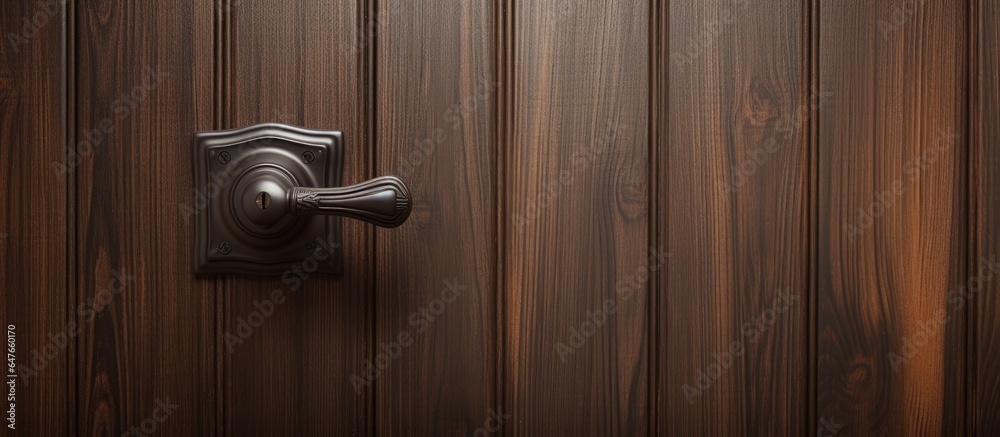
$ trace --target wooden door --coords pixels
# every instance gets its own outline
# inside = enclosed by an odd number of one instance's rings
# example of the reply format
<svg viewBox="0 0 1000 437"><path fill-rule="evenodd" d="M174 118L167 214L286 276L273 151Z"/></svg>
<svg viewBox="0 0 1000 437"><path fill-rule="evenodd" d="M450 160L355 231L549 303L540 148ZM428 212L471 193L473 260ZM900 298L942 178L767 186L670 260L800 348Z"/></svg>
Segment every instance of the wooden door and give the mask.
<svg viewBox="0 0 1000 437"><path fill-rule="evenodd" d="M0 190L5 200L0 227L0 313L7 331L6 432L19 435L1000 435L1000 189L1000 8L993 1L673 0L175 0L171 1L9 0L2 7L0 57ZM194 212L203 193L195 191L191 150L194 134L267 122L344 132L346 184L390 173L406 181L413 198L412 216L396 230L345 220L343 273L292 278L194 274Z"/></svg>

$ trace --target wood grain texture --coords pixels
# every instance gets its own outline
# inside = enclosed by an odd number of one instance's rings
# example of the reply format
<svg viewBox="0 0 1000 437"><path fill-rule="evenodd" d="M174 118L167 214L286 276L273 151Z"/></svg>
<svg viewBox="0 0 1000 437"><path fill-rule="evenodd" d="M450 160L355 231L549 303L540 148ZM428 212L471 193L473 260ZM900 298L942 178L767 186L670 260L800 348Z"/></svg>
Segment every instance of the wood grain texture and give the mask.
<svg viewBox="0 0 1000 437"><path fill-rule="evenodd" d="M952 300L951 292L967 285L968 231L966 104L967 57L966 2L848 1L820 1L819 86L833 94L829 104L820 108L819 141L817 324L817 418L835 421L844 435L962 435L965 352L964 298Z"/></svg>
<svg viewBox="0 0 1000 437"><path fill-rule="evenodd" d="M235 334L243 342L222 343L227 355L228 389L227 422L230 435L368 435L372 387L354 387L350 377L363 374L370 352L373 317L370 266L372 261L370 225L350 220L344 220L344 274L339 276L311 275L305 270L279 279L228 275L224 331L218 335ZM263 122L276 122L318 129L343 131L345 140L344 183L355 184L371 177L372 162L367 129L365 59L372 42L363 33L366 9L363 2L241 0L228 4L228 76L223 78L228 95L225 109L227 127L240 127ZM241 324L250 320L266 300L272 302L275 308L249 336L239 336ZM273 290L281 290L282 299L272 299Z"/></svg>
<svg viewBox="0 0 1000 437"><path fill-rule="evenodd" d="M666 135L669 131L669 36L669 18L670 8L668 0L649 0L650 11L648 27L649 49L648 133L649 163L648 202L649 240L663 247L669 247L665 232L667 223L664 215L667 211L666 202L661 202L661 191L667 186L663 179L664 167L660 161L666 159L668 143ZM664 267L650 272L648 311L650 315L648 342L650 359L649 374L648 407L651 412L648 425L650 435L662 435L661 429L666 426L659 413L665 393L663 381L665 377L665 350L661 343L661 338L666 338L665 321L659 312L665 297L662 291Z"/></svg>
<svg viewBox="0 0 1000 437"><path fill-rule="evenodd" d="M191 133L212 128L212 6L208 1L128 2L91 1L78 4L76 147L81 156L77 209L77 297L71 310L82 331L78 343L78 433L84 435L120 435L135 429L170 434L206 434L215 431L215 335L213 281L193 277L193 219L187 212L192 206Z"/></svg>
<svg viewBox="0 0 1000 437"><path fill-rule="evenodd" d="M660 276L658 405L659 435L807 435L807 351L809 146L807 128L813 103L808 80L808 15L803 2L787 0L763 3L736 1L669 1L669 52L661 62L669 62L666 97L660 159L660 240L673 254L668 269Z"/></svg>
<svg viewBox="0 0 1000 437"><path fill-rule="evenodd" d="M972 98L970 127L973 176L971 180L971 197L976 207L972 232L975 260L1000 261L1000 179L1000 83L1000 5L993 1L979 0L974 6L970 30L974 51L970 64L972 81L970 89ZM969 290L973 295L973 323L970 329L970 337L973 347L969 356L972 366L969 391L970 435L1000 435L1000 360L1000 279L996 275L999 271L993 271L991 276L987 271L975 289L970 282Z"/></svg>
<svg viewBox="0 0 1000 437"><path fill-rule="evenodd" d="M376 43L377 172L397 175L407 182L415 207L407 223L396 229L376 232L376 365L381 368L373 382L376 389L376 430L378 435L470 435L496 425L495 415L503 413L496 391L496 189L497 164L494 151L496 82L493 3L444 0L379 0L375 22ZM402 339L407 342L396 355L390 351Z"/></svg>
<svg viewBox="0 0 1000 437"><path fill-rule="evenodd" d="M69 252L73 246L68 237L71 214L67 208L73 176L65 152L67 137L64 92L68 70L62 49L65 39L65 8L59 5L44 9L37 1L5 2L0 22L0 35L4 36L0 52L0 188L6 206L0 216L0 312L5 339L4 355L7 359L8 325L14 325L15 356L18 376L15 388L16 430L8 429L4 420L4 431L11 435L57 435L69 433L75 416L71 406L73 391L70 366L74 341L66 335L68 309L71 298ZM2 410L7 412L9 390L5 360Z"/></svg>
<svg viewBox="0 0 1000 437"><path fill-rule="evenodd" d="M19 435L563 435L1000 435L1000 140L1000 6L995 1L851 0L616 0L612 1L302 0L51 1L6 1L0 25L0 190L9 206L0 216L0 327L16 325L19 364L36 368L18 385ZM345 185L388 173L404 179L413 195L414 211L402 228L383 230L344 220L344 275L312 275L301 266L283 277L193 275L192 134L265 122L345 132ZM46 22L26 31L24 19Z"/></svg>
<svg viewBox="0 0 1000 437"><path fill-rule="evenodd" d="M507 221L505 238L506 330L505 346L506 400L513 422L506 430L513 435L645 434L648 430L648 278L651 261L648 234L648 3L640 0L609 2L519 1L514 7L514 42L512 134L505 156Z"/></svg>

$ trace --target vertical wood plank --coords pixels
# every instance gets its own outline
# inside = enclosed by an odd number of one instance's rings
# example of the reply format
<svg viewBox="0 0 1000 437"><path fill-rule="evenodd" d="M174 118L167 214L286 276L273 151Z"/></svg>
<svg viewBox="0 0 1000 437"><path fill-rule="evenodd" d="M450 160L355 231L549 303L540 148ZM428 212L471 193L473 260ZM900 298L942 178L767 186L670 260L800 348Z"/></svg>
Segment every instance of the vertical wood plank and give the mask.
<svg viewBox="0 0 1000 437"><path fill-rule="evenodd" d="M817 371L817 418L835 421L841 432L856 435L961 435L964 416L965 298L951 294L964 288L978 261L966 267L968 222L966 108L967 53L966 2L912 2L903 0L882 2L822 0L820 12L819 77L821 88L833 92L832 102L820 109L819 140Z"/></svg>
<svg viewBox="0 0 1000 437"><path fill-rule="evenodd" d="M3 42L0 49L0 189L6 206L0 214L0 299L1 328L5 334L3 412L10 406L7 364L9 341L12 335L17 379L13 383L16 422L12 431L3 421L4 431L11 435L57 435L69 433L75 416L70 403L73 395L69 366L74 341L67 329L67 309L71 298L69 252L73 247L68 235L72 215L68 210L73 174L65 146L68 137L64 88L69 74L62 49L66 41L66 7L53 1L51 5L25 0L5 3L0 25Z"/></svg>
<svg viewBox="0 0 1000 437"><path fill-rule="evenodd" d="M213 281L194 278L191 248L185 242L193 240L192 195L191 141L193 132L212 128L213 32L211 2L189 0L172 2L123 2L89 1L78 4L76 153L80 156L77 220L77 299L71 309L81 331L78 347L79 396L79 435L118 435L131 432L174 434L207 434L215 431L215 338Z"/></svg>
<svg viewBox="0 0 1000 437"><path fill-rule="evenodd" d="M1000 312L1000 280L997 276L1000 259L1000 166L1000 71L1000 5L993 1L980 0L973 9L970 31L974 47L970 90L972 99L971 125L974 176L971 181L971 193L976 212L973 230L975 261L981 263L987 259L992 267L983 272L983 279L977 284L969 283L968 291L973 297L974 322L970 329L972 372L970 380L974 388L970 393L970 433L974 435L1000 435L1000 374L996 371L1000 360L1000 321L997 316ZM979 270L971 270L971 274L978 274Z"/></svg>
<svg viewBox="0 0 1000 437"><path fill-rule="evenodd" d="M648 432L648 272L666 262L665 248L650 247L648 216L648 2L640 0L605 2L558 2L517 1L514 12L513 133L505 159L508 215L505 234L507 325L505 360L508 383L506 397L513 420L510 431L514 435L561 434L637 435Z"/></svg>
<svg viewBox="0 0 1000 437"><path fill-rule="evenodd" d="M229 276L226 280L228 306L224 334L232 334L243 341L221 342L228 357L231 435L368 435L370 387L355 388L350 377L362 374L370 352L372 315L370 274L372 234L368 225L346 219L343 226L344 270L341 276L312 275L272 278ZM227 94L227 127L240 127L263 122L275 122L345 133L344 182L349 185L370 178L372 162L367 131L366 96L368 86L364 63L372 41L359 31L367 26L363 2L240 0L227 4L229 25ZM239 331L264 301L271 301L276 308L248 337L240 336ZM272 299L273 290L281 290L282 299Z"/></svg>
<svg viewBox="0 0 1000 437"><path fill-rule="evenodd" d="M378 435L472 435L481 429L497 429L503 412L496 393L496 186L497 165L494 148L496 83L494 25L494 2L439 0L383 0L378 2L374 31L376 38L376 136L377 172L398 175L410 186L415 211L401 228L376 232L377 334L372 378L376 393L376 424Z"/></svg>
<svg viewBox="0 0 1000 437"><path fill-rule="evenodd" d="M660 239L673 255L668 269L660 278L659 335L661 339L658 359L661 375L657 408L660 435L807 435L807 315L809 256L808 220L809 172L808 122L811 109L820 95L809 90L808 15L804 2L785 0L775 2L670 0L669 5L669 55L669 62L667 109L661 168Z"/></svg>
<svg viewBox="0 0 1000 437"><path fill-rule="evenodd" d="M649 0L648 36L649 42L648 141L649 159L648 203L649 241L662 247L669 247L665 234L667 222L663 215L667 211L666 203L661 200L662 190L665 185L663 179L668 143L665 137L669 131L669 0ZM659 435L665 426L659 413L664 391L660 389L665 376L665 324L660 312L664 297L662 286L665 282L662 275L666 269L661 268L649 273L649 327L648 345L650 363L648 374L650 388L648 392L649 435Z"/></svg>

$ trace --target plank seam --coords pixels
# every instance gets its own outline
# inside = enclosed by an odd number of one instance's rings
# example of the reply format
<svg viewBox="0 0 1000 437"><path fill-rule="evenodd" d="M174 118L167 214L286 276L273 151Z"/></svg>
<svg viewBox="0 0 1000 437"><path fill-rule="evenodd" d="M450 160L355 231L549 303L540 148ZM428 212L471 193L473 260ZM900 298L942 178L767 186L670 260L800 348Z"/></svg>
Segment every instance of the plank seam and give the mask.
<svg viewBox="0 0 1000 437"><path fill-rule="evenodd" d="M229 316L228 283L225 276L219 276L214 280L216 341L216 431L218 435L230 435L232 428L231 392L229 388L231 357L224 353L223 340ZM231 123L229 116L230 78L229 74L230 36L231 0L216 0L214 6L213 33L215 40L213 45L215 52L213 58L214 70L214 120L215 128L219 130L229 127Z"/></svg>
<svg viewBox="0 0 1000 437"><path fill-rule="evenodd" d="M649 232L648 239L650 248L659 245L660 233L660 211L659 186L661 182L659 168L659 144L661 143L660 118L663 103L660 94L662 69L662 29L665 24L662 20L661 14L664 0L649 0L649 55L648 78L649 87L648 106L648 178L647 182L648 192ZM650 389L647 394L647 409L649 416L647 435L653 436L659 432L658 411L659 407L660 367L660 310L659 305L661 288L659 270L651 270L649 274L648 316L650 321L646 327L649 333L647 362L648 370L647 378L650 382Z"/></svg>
<svg viewBox="0 0 1000 437"><path fill-rule="evenodd" d="M378 31L368 34L367 23L376 23L378 18L378 0L366 0L358 16L358 38L369 38L368 45L363 40L358 42L361 47L358 54L361 77L359 81L360 93L366 99L362 124L367 137L365 143L369 153L369 162L366 170L368 177L375 177L378 164L377 158L376 123L377 113L376 109L377 101L376 85L377 75L377 57ZM374 362L377 348L377 296L378 292L377 283L377 232L371 232L372 238L367 242L370 255L366 264L366 283L368 290L368 316L369 344L368 357L369 362ZM368 431L369 435L377 435L377 381L372 381L369 391L366 408Z"/></svg>
<svg viewBox="0 0 1000 437"><path fill-rule="evenodd" d="M974 265L979 254L979 242L977 237L980 223L979 188L981 149L979 125L982 109L979 105L978 94L973 92L980 69L979 48L979 38L981 34L979 14L980 3L976 0L970 0L967 4L967 60L966 106L968 113L965 120L966 138L968 142L968 170L966 176L968 203L968 243L967 252L970 260L966 263L966 278L972 278L975 273ZM965 435L974 435L976 420L976 400L977 386L975 377L978 366L977 351L978 299L972 298L965 309L964 343L966 348L964 365L965 371L963 383L965 390L963 398L964 422L963 430Z"/></svg>
<svg viewBox="0 0 1000 437"><path fill-rule="evenodd" d="M507 333L507 295L506 279L507 271L506 254L507 234L506 223L507 205L506 190L508 185L506 175L510 137L511 101L513 90L512 64L514 47L513 20L514 0L504 0L495 3L494 14L494 70L495 80L499 82L499 89L494 102L494 159L496 170L493 187L496 205L494 223L496 235L495 312L494 342L495 348L494 403L503 411L513 411L507 406L506 391L507 375L505 366ZM502 428L501 435L508 435L507 430Z"/></svg>
<svg viewBox="0 0 1000 437"><path fill-rule="evenodd" d="M76 82L78 78L76 66L76 11L75 0L69 0L63 3L63 13L62 52L63 60L62 79L64 85L62 91L62 111L64 124L63 143L65 156L69 156L69 148L76 144L77 121L76 112ZM66 180L67 245L66 262L66 323L76 321L73 310L78 292L76 285L78 268L78 227L76 221L76 204L78 185L78 172L70 166ZM77 389L77 366L79 349L77 340L74 338L66 355L67 401L67 435L77 435L79 417L77 409L79 393Z"/></svg>
<svg viewBox="0 0 1000 437"><path fill-rule="evenodd" d="M818 240L819 226L818 222L819 170L819 105L813 105L811 94L815 92L821 96L818 67L820 32L820 9L819 0L810 0L807 5L806 27L808 31L807 58L807 89L805 94L810 113L806 120L807 137L807 153L809 157L809 195L807 200L808 208L809 255L807 319L807 381L807 434L818 428L817 410L818 406L817 377L818 370L817 341L818 268L819 251Z"/></svg>

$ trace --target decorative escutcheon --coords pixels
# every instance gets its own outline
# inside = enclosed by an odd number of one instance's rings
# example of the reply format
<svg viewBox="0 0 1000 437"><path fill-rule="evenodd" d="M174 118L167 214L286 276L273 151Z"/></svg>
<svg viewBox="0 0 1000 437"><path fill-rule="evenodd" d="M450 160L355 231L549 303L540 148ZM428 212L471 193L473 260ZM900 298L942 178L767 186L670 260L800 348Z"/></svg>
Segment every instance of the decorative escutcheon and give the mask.
<svg viewBox="0 0 1000 437"><path fill-rule="evenodd" d="M397 227L405 222L411 210L411 199L405 184L394 176L383 176L351 186L341 186L343 158L343 137L339 131L320 131L270 123L232 130L197 133L194 150L196 239L195 267L197 273L235 273L273 275L299 271L338 274L342 269L342 241L340 217L359 219L384 227Z"/></svg>

